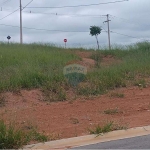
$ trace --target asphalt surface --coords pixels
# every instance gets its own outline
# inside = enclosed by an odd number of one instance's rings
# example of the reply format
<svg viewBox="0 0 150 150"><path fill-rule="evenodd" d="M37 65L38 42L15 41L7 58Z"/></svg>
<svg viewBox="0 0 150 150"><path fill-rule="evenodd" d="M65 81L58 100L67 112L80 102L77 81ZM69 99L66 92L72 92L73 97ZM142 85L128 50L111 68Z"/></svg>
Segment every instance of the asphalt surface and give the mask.
<svg viewBox="0 0 150 150"><path fill-rule="evenodd" d="M150 149L150 135L145 135L147 136L142 136L131 138L124 139L112 141L100 143L84 146L79 147L71 149L73 150L78 149L76 150L83 149Z"/></svg>

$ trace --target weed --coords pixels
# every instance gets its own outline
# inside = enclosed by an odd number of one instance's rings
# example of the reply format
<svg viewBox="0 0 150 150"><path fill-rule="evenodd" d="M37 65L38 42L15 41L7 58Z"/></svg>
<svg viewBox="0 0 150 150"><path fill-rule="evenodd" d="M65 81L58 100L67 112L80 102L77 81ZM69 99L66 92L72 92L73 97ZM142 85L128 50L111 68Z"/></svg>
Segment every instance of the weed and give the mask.
<svg viewBox="0 0 150 150"><path fill-rule="evenodd" d="M44 142L48 141L49 138L42 133L37 132L36 129L32 129L29 133L30 141L33 141Z"/></svg>
<svg viewBox="0 0 150 150"><path fill-rule="evenodd" d="M80 121L76 118L70 118L71 122L74 124L78 124L79 122Z"/></svg>
<svg viewBox="0 0 150 150"><path fill-rule="evenodd" d="M43 88L44 97L45 97L44 101L50 102L65 101L66 99L66 92L64 88L62 87L61 86L59 83L55 82L54 83L50 83L48 84L44 87Z"/></svg>
<svg viewBox="0 0 150 150"><path fill-rule="evenodd" d="M66 99L66 92L64 90L60 90L58 94L58 100L61 101L65 101Z"/></svg>
<svg viewBox="0 0 150 150"><path fill-rule="evenodd" d="M113 122L110 122L108 123L101 127L102 126L98 125L93 129L88 129L91 135L92 134L97 134L106 133L112 131L113 127Z"/></svg>
<svg viewBox="0 0 150 150"><path fill-rule="evenodd" d="M127 126L123 126L116 124L114 124L113 129L114 130L127 130L129 128Z"/></svg>
<svg viewBox="0 0 150 150"><path fill-rule="evenodd" d="M20 130L16 130L13 125L9 125L8 128L2 120L0 122L0 142L1 140L0 145L0 149L15 149L19 148L25 144L27 144L29 141L28 136L23 132L21 131L23 130L18 129Z"/></svg>
<svg viewBox="0 0 150 150"><path fill-rule="evenodd" d="M98 125L93 129L89 129L87 130L91 133L89 134L95 134L100 135L101 134L111 132L109 131L119 130L128 129L126 127L118 125L119 124L116 124L112 121L111 121L107 123L103 126Z"/></svg>
<svg viewBox="0 0 150 150"><path fill-rule="evenodd" d="M96 52L94 52L91 57L91 58L95 60L95 65L98 69L99 68L102 61L102 54L98 51Z"/></svg>
<svg viewBox="0 0 150 150"><path fill-rule="evenodd" d="M42 133L37 132L37 126L33 125L33 123L29 121L27 121L22 128L24 132L25 130L26 134L27 132L30 140L31 141L45 142L48 141L49 137L48 139L48 136L46 136Z"/></svg>
<svg viewBox="0 0 150 150"><path fill-rule="evenodd" d="M114 108L116 109L108 109L103 112L106 114L111 114L111 115L119 113L119 112L118 108Z"/></svg>
<svg viewBox="0 0 150 150"><path fill-rule="evenodd" d="M124 94L122 93L118 93L114 92L110 94L110 97L123 98L124 98Z"/></svg>
<svg viewBox="0 0 150 150"><path fill-rule="evenodd" d="M48 137L42 134L37 132L36 130L32 128L32 129L30 128L31 131L26 132L21 129L22 128L18 128L13 124L11 123L7 126L2 119L1 121L0 119L0 149L16 149L20 148L24 145L28 144L31 141L36 141L43 142L48 140Z"/></svg>
<svg viewBox="0 0 150 150"><path fill-rule="evenodd" d="M61 135L59 134L53 133L48 136L48 140L53 141L53 140L57 140L61 138Z"/></svg>
<svg viewBox="0 0 150 150"><path fill-rule="evenodd" d="M147 87L146 81L143 79L136 81L134 84L134 85L139 87L142 88L140 87L145 88Z"/></svg>

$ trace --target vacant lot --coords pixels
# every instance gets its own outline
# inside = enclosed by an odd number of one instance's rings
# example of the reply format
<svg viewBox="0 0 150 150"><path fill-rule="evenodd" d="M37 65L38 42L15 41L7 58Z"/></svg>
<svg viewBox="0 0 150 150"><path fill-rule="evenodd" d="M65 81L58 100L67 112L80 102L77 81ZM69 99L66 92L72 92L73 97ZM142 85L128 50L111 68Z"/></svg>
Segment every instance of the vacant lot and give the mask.
<svg viewBox="0 0 150 150"><path fill-rule="evenodd" d="M72 137L82 135L89 134L89 129L93 128L97 125L103 125L111 121L112 121L119 126L117 127L126 128L138 126L149 125L150 121L149 117L150 113L150 47L150 43L145 42L129 46L124 49L119 48L115 48L111 51L107 50L95 51L96 50L73 49L67 49L67 50L53 46L33 44L29 45L5 44L0 44L0 115L1 117L6 123L13 122L20 128L24 130L30 130L32 126L36 126L38 130L46 135L53 137L52 139ZM75 88L70 86L63 74L63 67L74 62L85 66L89 69L85 79Z"/></svg>

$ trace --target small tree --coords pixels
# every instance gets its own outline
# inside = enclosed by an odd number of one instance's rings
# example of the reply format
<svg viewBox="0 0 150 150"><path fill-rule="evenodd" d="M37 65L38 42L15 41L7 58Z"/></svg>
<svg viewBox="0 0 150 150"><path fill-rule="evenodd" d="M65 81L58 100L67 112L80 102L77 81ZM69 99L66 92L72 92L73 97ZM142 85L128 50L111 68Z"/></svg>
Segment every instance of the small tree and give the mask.
<svg viewBox="0 0 150 150"><path fill-rule="evenodd" d="M99 50L99 45L98 36L101 32L102 28L101 30L101 27L97 26L90 26L90 34L91 36L95 36L96 38L97 43L98 47Z"/></svg>

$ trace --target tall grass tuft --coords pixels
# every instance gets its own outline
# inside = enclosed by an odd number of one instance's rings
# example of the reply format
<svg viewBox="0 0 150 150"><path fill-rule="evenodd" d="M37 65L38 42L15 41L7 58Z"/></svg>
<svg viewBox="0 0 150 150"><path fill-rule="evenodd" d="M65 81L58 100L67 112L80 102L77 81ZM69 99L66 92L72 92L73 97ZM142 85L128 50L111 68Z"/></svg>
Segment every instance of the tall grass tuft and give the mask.
<svg viewBox="0 0 150 150"><path fill-rule="evenodd" d="M25 133L20 130L16 130L13 125L9 125L8 128L2 120L0 122L0 149L17 149L24 145L28 143L28 137Z"/></svg>
<svg viewBox="0 0 150 150"><path fill-rule="evenodd" d="M27 144L31 141L45 142L48 141L48 137L42 134L37 132L35 129L35 128L30 131L26 132L21 129L22 128L18 128L14 125L16 124L11 123L8 125L5 124L3 120L0 120L0 149L14 149L23 148L21 147Z"/></svg>

